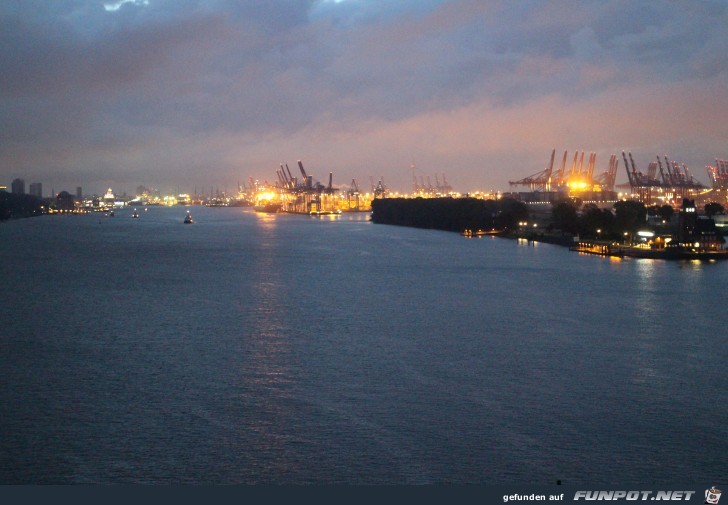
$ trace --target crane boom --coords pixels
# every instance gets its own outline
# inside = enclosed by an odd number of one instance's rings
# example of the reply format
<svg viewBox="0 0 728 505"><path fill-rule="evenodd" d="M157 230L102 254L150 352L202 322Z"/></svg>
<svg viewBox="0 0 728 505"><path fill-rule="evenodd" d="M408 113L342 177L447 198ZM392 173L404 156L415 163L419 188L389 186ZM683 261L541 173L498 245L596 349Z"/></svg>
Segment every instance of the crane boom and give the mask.
<svg viewBox="0 0 728 505"><path fill-rule="evenodd" d="M564 178L565 174L565 170L567 159L567 150L565 150L564 153L562 161L558 174L558 179L557 183L562 185Z"/></svg>
<svg viewBox="0 0 728 505"><path fill-rule="evenodd" d="M309 179L308 178L307 174L304 168L301 160L297 160L299 161L297 162L301 173L304 179L305 180Z"/></svg>

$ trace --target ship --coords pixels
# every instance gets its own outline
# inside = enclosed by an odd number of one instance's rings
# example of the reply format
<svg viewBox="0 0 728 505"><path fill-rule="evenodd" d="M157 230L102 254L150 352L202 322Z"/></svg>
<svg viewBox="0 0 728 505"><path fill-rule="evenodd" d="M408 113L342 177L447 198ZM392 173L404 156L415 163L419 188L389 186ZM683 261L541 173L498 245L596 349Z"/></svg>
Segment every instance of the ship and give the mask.
<svg viewBox="0 0 728 505"><path fill-rule="evenodd" d="M281 203L273 203L271 202L269 203L260 204L253 207L256 212L267 213L278 213L281 209Z"/></svg>
<svg viewBox="0 0 728 505"><path fill-rule="evenodd" d="M341 215L341 210L336 209L338 210L310 210L309 215L314 217L335 215Z"/></svg>

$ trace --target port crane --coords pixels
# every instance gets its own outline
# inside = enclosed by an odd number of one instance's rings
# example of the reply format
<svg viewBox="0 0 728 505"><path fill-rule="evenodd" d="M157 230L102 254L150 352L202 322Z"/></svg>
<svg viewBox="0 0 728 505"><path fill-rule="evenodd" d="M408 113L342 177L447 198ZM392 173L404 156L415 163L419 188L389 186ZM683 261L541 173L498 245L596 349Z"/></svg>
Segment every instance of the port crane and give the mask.
<svg viewBox="0 0 728 505"><path fill-rule="evenodd" d="M625 164L630 187L633 193L638 195L640 201L646 204L651 204L654 192L660 193L663 198L676 202L680 202L685 198L689 197L703 190L704 186L691 175L687 166L673 161L669 161L668 157L664 156L665 163L664 168L660 156L656 156L656 161L649 163L647 174L637 170L631 152L626 155L623 150L622 154Z"/></svg>
<svg viewBox="0 0 728 505"><path fill-rule="evenodd" d="M353 179L349 188L346 192L347 205L350 210L360 210L360 194L358 186L356 179Z"/></svg>
<svg viewBox="0 0 728 505"><path fill-rule="evenodd" d="M308 174L300 159L297 163L301 176L301 180L293 176L288 164L281 163L276 171L278 181L276 185L280 194L283 211L297 213L311 213L334 212L336 208L335 194L338 190L333 185L333 172L329 172L329 180L326 186L314 180L312 175Z"/></svg>
<svg viewBox="0 0 728 505"><path fill-rule="evenodd" d="M728 160L723 160L715 159L716 163L715 167L707 166L706 167L712 187L717 190L724 190L728 189Z"/></svg>
<svg viewBox="0 0 728 505"><path fill-rule="evenodd" d="M527 186L531 191L542 192L547 192L564 189L572 192L581 191L613 191L615 182L618 162L615 154L611 156L608 167L606 171L595 175L597 154L592 151L585 160L586 152L575 150L570 168L567 171L568 151L564 151L559 168L554 172L554 167L557 149L553 149L547 166L541 171L519 180L509 181L510 186Z"/></svg>
<svg viewBox="0 0 728 505"><path fill-rule="evenodd" d="M418 184L417 176L415 172L417 166L413 163L409 166L412 171L413 191L414 195L426 197L439 197L449 195L452 193L452 188L449 184L444 173L442 174L442 181L441 183L438 173L434 174L435 182L435 186L432 185L430 176L420 175L420 179Z"/></svg>
<svg viewBox="0 0 728 505"><path fill-rule="evenodd" d="M380 176L380 179L377 184L373 191L374 197L375 198L386 198L387 190L383 180L383 176Z"/></svg>
<svg viewBox="0 0 728 505"><path fill-rule="evenodd" d="M509 185L514 186L528 186L531 191L550 191L552 173L556 149L553 149L551 156L550 161L546 168L541 171L519 180L509 181Z"/></svg>

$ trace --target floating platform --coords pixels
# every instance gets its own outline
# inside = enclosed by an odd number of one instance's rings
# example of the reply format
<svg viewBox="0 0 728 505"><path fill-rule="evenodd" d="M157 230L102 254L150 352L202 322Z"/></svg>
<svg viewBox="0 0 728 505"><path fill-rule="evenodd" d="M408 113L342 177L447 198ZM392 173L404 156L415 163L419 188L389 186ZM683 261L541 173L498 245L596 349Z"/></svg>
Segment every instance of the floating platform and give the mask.
<svg viewBox="0 0 728 505"><path fill-rule="evenodd" d="M341 215L342 212L340 210L326 211L315 211L313 210L308 213L309 215L314 217L325 216L336 216Z"/></svg>
<svg viewBox="0 0 728 505"><path fill-rule="evenodd" d="M603 256L610 256L623 257L624 255L620 246L611 243L595 241L593 242L588 242L582 241L568 247L570 250L586 254L591 254Z"/></svg>
<svg viewBox="0 0 728 505"><path fill-rule="evenodd" d="M582 253L614 257L622 257L652 259L675 260L701 260L699 261L728 259L728 249L710 250L702 250L690 249L682 247L669 247L657 249L635 246L625 246L621 245L594 241L596 242L580 242L569 247L570 250Z"/></svg>
<svg viewBox="0 0 728 505"><path fill-rule="evenodd" d="M504 231L502 230L495 230L497 229L485 230L480 229L474 230L470 229L466 229L460 234L467 237L491 236L503 235Z"/></svg>

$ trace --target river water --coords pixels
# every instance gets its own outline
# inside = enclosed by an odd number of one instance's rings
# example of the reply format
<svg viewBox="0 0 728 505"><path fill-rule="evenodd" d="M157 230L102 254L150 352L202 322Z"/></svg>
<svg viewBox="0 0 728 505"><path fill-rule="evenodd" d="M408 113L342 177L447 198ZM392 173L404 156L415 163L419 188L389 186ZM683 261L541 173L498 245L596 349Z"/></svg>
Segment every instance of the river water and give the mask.
<svg viewBox="0 0 728 505"><path fill-rule="evenodd" d="M681 482L715 483L728 476L728 392L725 288L728 281L728 264L604 258L577 254L561 247L495 238L468 239L452 233L372 224L364 213L331 218L258 214L249 209L191 207L196 224L183 225L185 208L151 207L132 220L132 209L117 210L116 216L48 216L0 223L0 256L3 286L0 349L0 483L424 484L441 483L500 484L651 484Z"/></svg>

